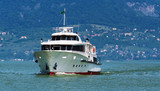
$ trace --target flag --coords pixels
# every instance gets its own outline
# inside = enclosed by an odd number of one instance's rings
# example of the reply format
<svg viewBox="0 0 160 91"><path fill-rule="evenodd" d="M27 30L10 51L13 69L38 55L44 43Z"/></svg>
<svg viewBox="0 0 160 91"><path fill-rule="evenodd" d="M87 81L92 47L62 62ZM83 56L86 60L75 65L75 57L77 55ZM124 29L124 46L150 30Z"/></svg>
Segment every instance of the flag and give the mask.
<svg viewBox="0 0 160 91"><path fill-rule="evenodd" d="M64 14L65 12L66 11L62 11L61 14Z"/></svg>

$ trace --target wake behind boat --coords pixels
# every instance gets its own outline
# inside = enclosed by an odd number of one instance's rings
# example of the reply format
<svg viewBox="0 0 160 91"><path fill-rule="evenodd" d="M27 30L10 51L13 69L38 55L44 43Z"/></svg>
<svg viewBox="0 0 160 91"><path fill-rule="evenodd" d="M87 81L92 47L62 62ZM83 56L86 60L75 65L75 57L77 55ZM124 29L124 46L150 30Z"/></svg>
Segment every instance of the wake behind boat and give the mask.
<svg viewBox="0 0 160 91"><path fill-rule="evenodd" d="M73 33L73 27L65 27L65 8L63 12L62 12L64 15L63 27L59 27L58 29L60 32L53 33L52 35L52 39L48 41L44 42L42 40L41 45L41 51L35 52L34 55L36 59L36 63L37 61L39 64L40 69L41 73L46 74L46 73L51 75L54 74L75 74L92 75L96 75L100 74L101 70L101 66L100 68L101 63L100 60L97 59L96 50L95 46L94 46L90 43L88 39L86 39L86 42L83 42L77 33Z"/></svg>

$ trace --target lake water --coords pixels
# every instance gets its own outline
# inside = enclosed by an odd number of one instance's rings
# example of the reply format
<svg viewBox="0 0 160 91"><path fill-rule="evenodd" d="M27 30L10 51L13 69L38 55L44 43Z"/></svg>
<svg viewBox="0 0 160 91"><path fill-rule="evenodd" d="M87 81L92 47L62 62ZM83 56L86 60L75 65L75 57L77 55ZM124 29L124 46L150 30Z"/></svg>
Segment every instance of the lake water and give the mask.
<svg viewBox="0 0 160 91"><path fill-rule="evenodd" d="M55 90L62 91L113 91L160 91L160 61L150 61L144 62L140 61L123 61L103 62L101 75L58 75L54 76L46 75L40 75L39 73L39 69L38 64L35 63L30 61L20 62L6 61L2 61L4 62L0 62L0 91L57 91Z"/></svg>

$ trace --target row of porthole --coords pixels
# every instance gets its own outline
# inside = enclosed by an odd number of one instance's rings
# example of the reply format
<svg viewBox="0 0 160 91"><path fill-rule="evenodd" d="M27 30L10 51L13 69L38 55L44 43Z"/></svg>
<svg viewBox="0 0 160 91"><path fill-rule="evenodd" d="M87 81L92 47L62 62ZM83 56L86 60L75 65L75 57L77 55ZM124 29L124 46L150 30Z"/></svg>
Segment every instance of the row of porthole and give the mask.
<svg viewBox="0 0 160 91"><path fill-rule="evenodd" d="M86 65L73 65L73 67L86 67Z"/></svg>

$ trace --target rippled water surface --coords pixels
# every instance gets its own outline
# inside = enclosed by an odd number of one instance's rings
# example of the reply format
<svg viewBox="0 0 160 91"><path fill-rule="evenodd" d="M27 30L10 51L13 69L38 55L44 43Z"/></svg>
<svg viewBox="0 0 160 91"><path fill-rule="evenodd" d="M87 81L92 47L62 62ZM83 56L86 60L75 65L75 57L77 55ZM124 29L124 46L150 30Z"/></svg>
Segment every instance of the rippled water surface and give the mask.
<svg viewBox="0 0 160 91"><path fill-rule="evenodd" d="M57 76L41 75L39 73L39 69L38 64L35 63L30 61L26 62L25 62L24 62L2 61L4 62L0 62L0 91L53 91L58 90L67 91L159 91L160 89L160 61L146 61L148 62L142 61L125 61L121 62L119 61L103 62L101 75L55 75Z"/></svg>

